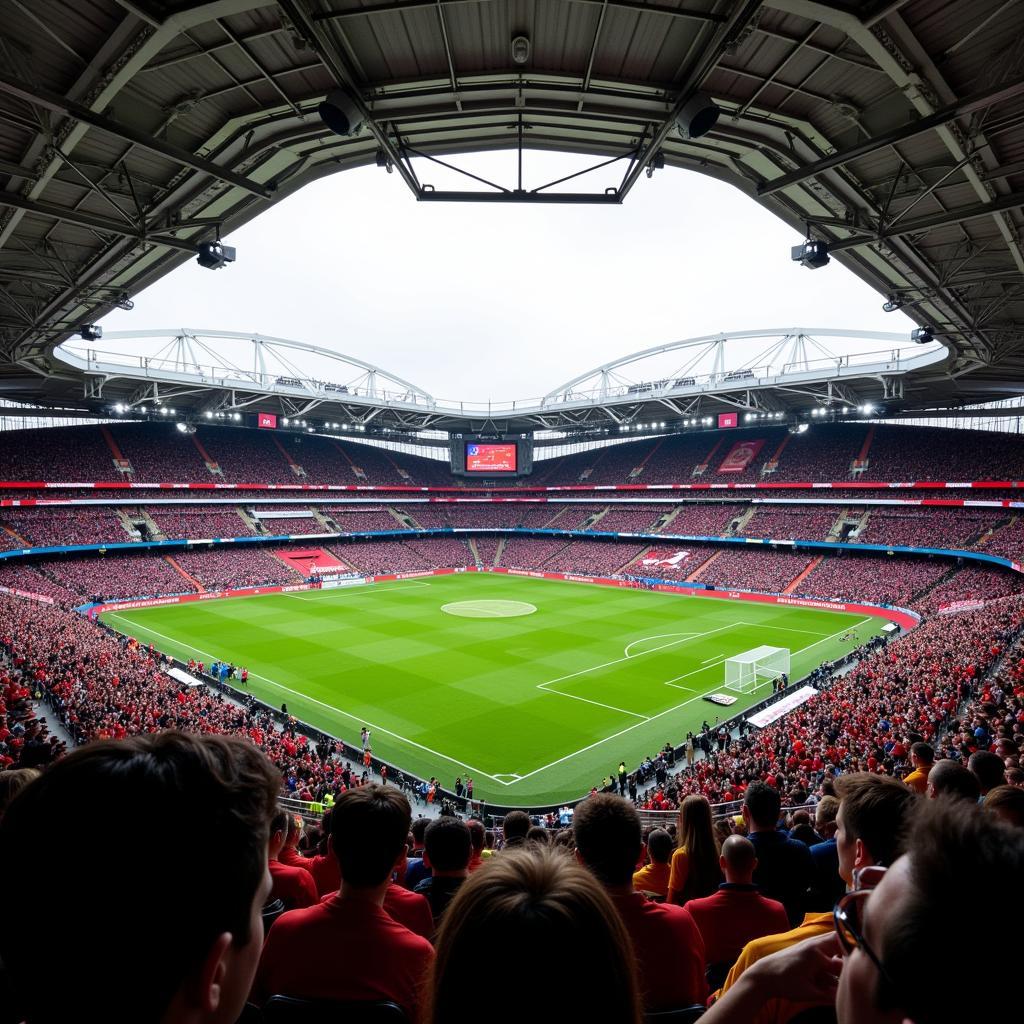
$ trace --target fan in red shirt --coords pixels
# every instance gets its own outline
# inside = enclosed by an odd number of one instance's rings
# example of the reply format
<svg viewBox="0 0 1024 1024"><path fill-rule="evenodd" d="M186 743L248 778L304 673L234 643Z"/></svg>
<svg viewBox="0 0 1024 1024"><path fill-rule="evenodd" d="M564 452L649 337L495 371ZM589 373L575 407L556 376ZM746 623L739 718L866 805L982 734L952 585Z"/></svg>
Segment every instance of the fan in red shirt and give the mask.
<svg viewBox="0 0 1024 1024"><path fill-rule="evenodd" d="M342 882L336 894L311 907L290 911L278 918L268 934L253 987L251 1000L261 1005L274 993L306 998L342 1001L390 1000L400 1005L412 1020L419 1019L421 990L434 956L431 944L391 918L383 908L391 877L405 855L405 844L412 817L408 800L394 788L370 785L343 793L333 809L330 824L330 845L338 861Z"/></svg>
<svg viewBox="0 0 1024 1024"><path fill-rule="evenodd" d="M731 836L723 843L720 864L726 880L713 895L689 901L686 905L700 932L704 943L706 960L709 968L724 967L716 984L724 980L724 975L747 943L756 938L788 931L790 926L785 907L780 902L762 897L751 880L757 864L756 852L752 843L743 836Z"/></svg>
<svg viewBox="0 0 1024 1024"><path fill-rule="evenodd" d="M633 890L632 876L642 848L641 823L636 809L623 798L609 794L598 794L587 799L575 809L573 827L578 857L598 879L611 897L630 936L636 957L644 1009L647 1013L680 1008L704 1002L707 996L704 945L694 920L684 907L650 902L640 893Z"/></svg>
<svg viewBox="0 0 1024 1024"><path fill-rule="evenodd" d="M285 845L289 827L289 812L279 809L272 820L268 845L268 866L272 881L272 887L269 902L281 899L285 910L310 906L317 902L318 897L315 884L310 873L300 867L286 865L279 860L279 855Z"/></svg>

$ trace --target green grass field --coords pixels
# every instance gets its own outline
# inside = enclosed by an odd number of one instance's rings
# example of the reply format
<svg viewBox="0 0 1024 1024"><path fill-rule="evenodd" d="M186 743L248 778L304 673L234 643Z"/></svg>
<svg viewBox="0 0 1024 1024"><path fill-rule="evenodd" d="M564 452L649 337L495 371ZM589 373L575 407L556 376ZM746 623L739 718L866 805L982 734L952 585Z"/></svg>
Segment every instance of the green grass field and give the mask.
<svg viewBox="0 0 1024 1024"><path fill-rule="evenodd" d="M763 698L767 689L744 695L727 711L701 698L724 687L723 659L766 643L792 650L792 679L854 647L881 628L883 619L815 609L784 607L498 575L469 573L349 588L172 605L104 615L110 626L184 659L225 660L250 667L250 692L319 728L357 744L361 725L371 728L374 754L420 776L437 775L449 788L457 775L473 777L477 796L492 802L532 806L578 797L624 760L630 769L668 742L678 743L704 719L723 718ZM857 639L838 639L851 630Z"/></svg>

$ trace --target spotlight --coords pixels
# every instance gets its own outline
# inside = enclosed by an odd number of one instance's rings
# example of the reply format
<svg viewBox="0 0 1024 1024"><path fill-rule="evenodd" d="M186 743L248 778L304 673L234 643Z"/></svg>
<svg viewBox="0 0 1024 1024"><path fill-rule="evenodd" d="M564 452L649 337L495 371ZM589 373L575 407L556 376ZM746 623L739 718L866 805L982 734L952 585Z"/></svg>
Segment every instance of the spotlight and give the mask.
<svg viewBox="0 0 1024 1024"><path fill-rule="evenodd" d="M524 35L517 35L511 39L511 54L513 63L519 66L523 66L528 62L531 50L531 46L529 38Z"/></svg>
<svg viewBox="0 0 1024 1024"><path fill-rule="evenodd" d="M326 126L337 135L348 137L355 135L362 126L363 116L358 105L350 95L341 89L333 89L318 106L318 113Z"/></svg>
<svg viewBox="0 0 1024 1024"><path fill-rule="evenodd" d="M82 324L79 329L79 333L82 339L88 341L93 341L101 339L103 335L103 330L101 326L92 324Z"/></svg>
<svg viewBox="0 0 1024 1024"><path fill-rule="evenodd" d="M164 407L160 409L160 411L162 415L168 415L169 413L169 409L165 407Z"/></svg>
<svg viewBox="0 0 1024 1024"><path fill-rule="evenodd" d="M685 139L696 139L702 137L714 127L721 113L720 108L704 93L698 91L686 103L680 111L677 117L676 124L680 134Z"/></svg>
<svg viewBox="0 0 1024 1024"><path fill-rule="evenodd" d="M289 426L290 421L286 416L282 421L282 425L285 427Z"/></svg>
<svg viewBox="0 0 1024 1024"><path fill-rule="evenodd" d="M144 406L140 406L138 410L139 414L146 415L147 413L147 408Z"/></svg>
<svg viewBox="0 0 1024 1024"><path fill-rule="evenodd" d="M218 269L236 260L236 249L232 246L226 246L217 239L216 241L199 243L197 247L197 261L200 266L209 269Z"/></svg>
<svg viewBox="0 0 1024 1024"><path fill-rule="evenodd" d="M179 432L186 433L188 429L187 425L183 422L176 422L176 428Z"/></svg>
<svg viewBox="0 0 1024 1024"><path fill-rule="evenodd" d="M889 313L899 310L903 305L903 301L897 296L889 295L882 307L883 311Z"/></svg>
<svg viewBox="0 0 1024 1024"><path fill-rule="evenodd" d="M232 415L232 419L236 421L240 421L241 419L241 415L237 412Z"/></svg>
<svg viewBox="0 0 1024 1024"><path fill-rule="evenodd" d="M210 410L206 410L204 415L208 419L212 419L213 417L213 412Z"/></svg>
<svg viewBox="0 0 1024 1024"><path fill-rule="evenodd" d="M866 415L869 415L874 412L874 406L869 403L865 403L861 408L861 412Z"/></svg>
<svg viewBox="0 0 1024 1024"><path fill-rule="evenodd" d="M116 403L113 408L115 413L119 414L119 415L124 413L125 409L124 405L120 403Z"/></svg>
<svg viewBox="0 0 1024 1024"><path fill-rule="evenodd" d="M911 333L911 341L918 344L928 344L934 340L933 328L929 326L924 326L914 329Z"/></svg>
<svg viewBox="0 0 1024 1024"><path fill-rule="evenodd" d="M824 266L829 263L828 246L826 241L818 239L807 238L804 242L791 248L791 259L795 262L799 262L802 266L812 269L816 269Z"/></svg>

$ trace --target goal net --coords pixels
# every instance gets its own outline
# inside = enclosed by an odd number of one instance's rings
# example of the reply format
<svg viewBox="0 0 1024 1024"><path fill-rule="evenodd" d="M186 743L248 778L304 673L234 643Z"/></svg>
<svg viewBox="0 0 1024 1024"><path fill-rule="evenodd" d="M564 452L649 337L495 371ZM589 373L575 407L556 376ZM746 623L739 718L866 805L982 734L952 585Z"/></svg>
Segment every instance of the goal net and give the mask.
<svg viewBox="0 0 1024 1024"><path fill-rule="evenodd" d="M790 669L790 649L770 646L761 646L729 658L725 662L725 687L738 692L749 693L785 674L788 676Z"/></svg>

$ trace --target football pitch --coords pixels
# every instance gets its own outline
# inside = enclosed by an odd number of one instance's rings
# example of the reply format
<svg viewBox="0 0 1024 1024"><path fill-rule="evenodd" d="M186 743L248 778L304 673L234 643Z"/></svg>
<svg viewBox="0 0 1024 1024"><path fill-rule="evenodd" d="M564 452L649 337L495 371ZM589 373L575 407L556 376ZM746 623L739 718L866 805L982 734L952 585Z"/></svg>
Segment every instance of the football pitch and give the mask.
<svg viewBox="0 0 1024 1024"><path fill-rule="evenodd" d="M249 667L249 691L276 707L284 703L295 717L358 746L361 726L370 727L374 755L421 777L436 776L450 789L457 775L474 779L475 797L507 805L536 806L579 797L625 761L630 770L668 743L678 744L705 719L726 718L765 697L769 683L725 709L703 699L707 693L724 692L724 659L765 644L791 650L793 680L858 645L883 627L883 619L813 608L790 607L480 573L467 573L336 589L190 603L104 614L110 626L182 659L224 660Z"/></svg>

